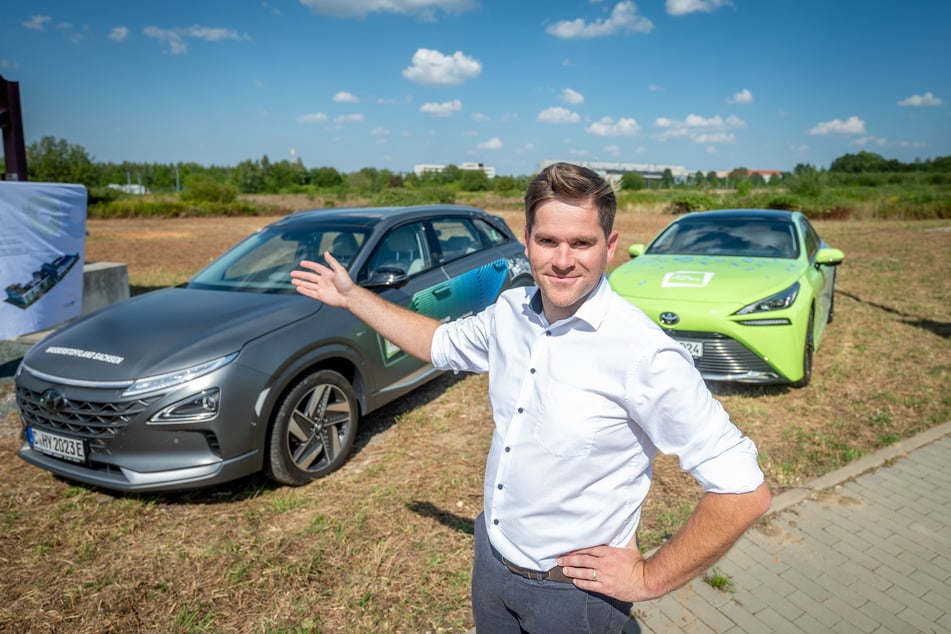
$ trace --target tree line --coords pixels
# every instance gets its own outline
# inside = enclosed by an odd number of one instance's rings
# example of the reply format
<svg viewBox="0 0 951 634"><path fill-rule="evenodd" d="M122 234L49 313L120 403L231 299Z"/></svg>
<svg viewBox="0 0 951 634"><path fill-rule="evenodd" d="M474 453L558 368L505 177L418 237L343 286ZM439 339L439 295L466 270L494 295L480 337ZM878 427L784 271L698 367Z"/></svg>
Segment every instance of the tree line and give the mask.
<svg viewBox="0 0 951 634"><path fill-rule="evenodd" d="M352 192L366 194L380 193L388 189L427 187L448 187L459 191L478 192L494 191L506 193L522 191L531 176L498 176L490 180L482 170L465 170L451 164L441 172L403 174L386 169L367 167L351 173L343 173L330 166L306 168L300 159L272 161L265 155L256 160L247 159L234 166L205 166L192 162L174 163L96 162L82 146L47 135L27 147L27 164L30 181L81 183L91 190L112 184L141 186L155 193L174 192L192 189L227 199L239 194L306 193L316 191ZM637 173L623 174L621 188L632 192L658 185L661 189L686 188L701 189L720 188L737 189L834 185L870 186L909 181L944 185L951 184L951 155L905 163L870 152L863 151L837 157L826 170L807 164L798 164L793 170L768 179L743 167L732 169L725 178L714 172L696 172L678 181L668 168L657 182L649 182Z"/></svg>

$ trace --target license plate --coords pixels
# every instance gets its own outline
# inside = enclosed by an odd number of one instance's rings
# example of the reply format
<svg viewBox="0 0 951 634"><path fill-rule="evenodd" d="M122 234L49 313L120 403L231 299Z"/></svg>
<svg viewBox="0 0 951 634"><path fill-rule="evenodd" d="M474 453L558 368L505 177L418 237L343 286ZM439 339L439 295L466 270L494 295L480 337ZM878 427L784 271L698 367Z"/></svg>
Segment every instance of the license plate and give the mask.
<svg viewBox="0 0 951 634"><path fill-rule="evenodd" d="M703 341L687 340L678 339L677 341L695 358L703 358Z"/></svg>
<svg viewBox="0 0 951 634"><path fill-rule="evenodd" d="M73 462L86 462L86 443L82 440L50 433L38 429L28 428L28 436L31 447L39 452Z"/></svg>

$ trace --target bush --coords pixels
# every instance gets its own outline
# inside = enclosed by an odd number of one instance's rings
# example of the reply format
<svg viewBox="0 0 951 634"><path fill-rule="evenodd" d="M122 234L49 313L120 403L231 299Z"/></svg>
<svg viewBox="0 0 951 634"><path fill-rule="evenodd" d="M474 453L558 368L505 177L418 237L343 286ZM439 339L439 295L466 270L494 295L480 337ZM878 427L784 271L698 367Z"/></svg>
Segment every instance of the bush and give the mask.
<svg viewBox="0 0 951 634"><path fill-rule="evenodd" d="M229 183L221 183L204 174L196 174L186 177L184 190L180 194L180 201L191 203L230 203L235 201L238 193L236 188Z"/></svg>
<svg viewBox="0 0 951 634"><path fill-rule="evenodd" d="M697 211L714 209L719 207L717 201L711 197L700 193L683 193L671 200L664 212L675 215Z"/></svg>
<svg viewBox="0 0 951 634"><path fill-rule="evenodd" d="M387 189L374 196L370 204L374 206L407 206L427 204L456 204L456 194L452 189L439 187L425 187L417 189L407 189L401 188Z"/></svg>

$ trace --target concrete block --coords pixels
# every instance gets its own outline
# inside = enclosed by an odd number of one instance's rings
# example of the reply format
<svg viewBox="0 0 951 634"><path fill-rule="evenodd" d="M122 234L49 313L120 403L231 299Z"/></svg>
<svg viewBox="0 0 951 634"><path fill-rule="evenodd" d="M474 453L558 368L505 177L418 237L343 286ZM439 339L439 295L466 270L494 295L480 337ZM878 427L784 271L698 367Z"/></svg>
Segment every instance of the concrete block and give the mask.
<svg viewBox="0 0 951 634"><path fill-rule="evenodd" d="M84 315L129 297L130 295L127 265L123 263L103 262L85 263L83 272L84 276L83 286L82 313Z"/></svg>

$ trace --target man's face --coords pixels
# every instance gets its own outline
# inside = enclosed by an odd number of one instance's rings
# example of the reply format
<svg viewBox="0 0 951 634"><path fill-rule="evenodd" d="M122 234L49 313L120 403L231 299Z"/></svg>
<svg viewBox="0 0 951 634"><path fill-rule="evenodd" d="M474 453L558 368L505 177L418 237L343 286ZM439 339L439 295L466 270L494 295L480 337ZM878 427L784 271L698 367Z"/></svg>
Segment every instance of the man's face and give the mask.
<svg viewBox="0 0 951 634"><path fill-rule="evenodd" d="M591 200L570 202L554 200L541 205L536 212L534 226L525 228L526 253L536 283L540 289L545 315L550 323L571 316L600 282L607 263L614 255L619 235L615 230L606 238L599 222L598 212Z"/></svg>

